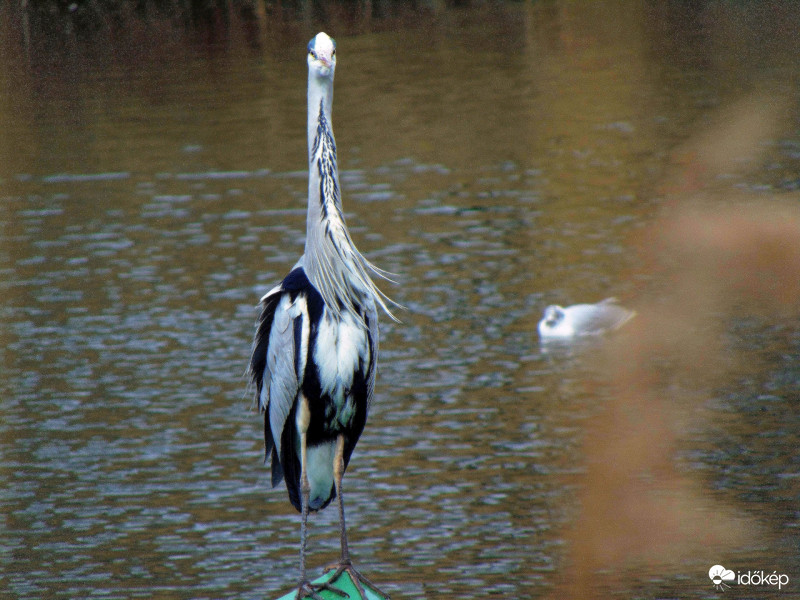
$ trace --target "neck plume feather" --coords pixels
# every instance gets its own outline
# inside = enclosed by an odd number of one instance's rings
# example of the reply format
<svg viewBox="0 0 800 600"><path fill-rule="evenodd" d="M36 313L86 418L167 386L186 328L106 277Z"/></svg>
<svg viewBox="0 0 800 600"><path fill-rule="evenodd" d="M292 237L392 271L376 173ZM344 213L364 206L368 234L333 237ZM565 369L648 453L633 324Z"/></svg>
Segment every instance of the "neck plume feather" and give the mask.
<svg viewBox="0 0 800 600"><path fill-rule="evenodd" d="M304 267L310 280L318 290L332 315L338 318L343 310L348 309L355 312L355 304L363 305L366 299L370 298L383 309L390 318L397 321L386 304L392 301L377 288L370 276L370 272L388 280L387 274L373 265L358 251L349 234L342 212L335 143L329 116L325 108L325 99L321 97L316 120L316 130L311 147L309 162L309 200L306 245L304 257Z"/></svg>

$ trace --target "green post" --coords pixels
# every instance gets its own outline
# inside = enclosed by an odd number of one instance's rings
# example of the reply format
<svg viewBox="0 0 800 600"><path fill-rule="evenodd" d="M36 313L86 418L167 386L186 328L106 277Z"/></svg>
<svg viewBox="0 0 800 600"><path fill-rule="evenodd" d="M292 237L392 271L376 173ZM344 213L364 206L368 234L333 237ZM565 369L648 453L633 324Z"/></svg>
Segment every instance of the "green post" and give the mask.
<svg viewBox="0 0 800 600"><path fill-rule="evenodd" d="M335 572L335 570L330 570L312 582L312 584L318 584L329 582L335 588L347 594L347 597L344 597L329 590L321 590L318 595L325 600L344 600L348 597L352 600L360 600L359 593L348 572L344 572L334 581L329 581ZM366 592L367 600L388 600L388 596L381 595L377 590L363 583L364 592ZM276 600L294 600L297 592L296 589ZM303 596L301 600L311 600L310 596Z"/></svg>

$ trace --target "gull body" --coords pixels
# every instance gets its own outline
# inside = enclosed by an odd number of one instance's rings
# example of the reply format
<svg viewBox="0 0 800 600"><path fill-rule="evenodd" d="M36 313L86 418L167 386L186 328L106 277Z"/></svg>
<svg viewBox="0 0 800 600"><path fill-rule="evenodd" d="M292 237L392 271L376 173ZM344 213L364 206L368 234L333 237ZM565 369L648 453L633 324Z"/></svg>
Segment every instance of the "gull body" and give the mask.
<svg viewBox="0 0 800 600"><path fill-rule="evenodd" d="M622 326L635 315L634 311L619 306L615 298L608 298L595 304L578 304L566 307L551 305L546 308L542 318L538 324L538 331L541 339L567 339L576 337L598 335L617 329Z"/></svg>
<svg viewBox="0 0 800 600"><path fill-rule="evenodd" d="M320 586L311 585L305 573L308 512L321 510L338 497L340 523L341 555L338 571L330 582L348 570L364 598L361 582L366 581L353 567L349 556L342 495L342 478L366 422L374 389L379 337L377 311L378 305L392 316L386 304L388 300L375 286L369 274L383 274L358 252L348 232L342 211L335 143L331 121L336 53L335 40L320 32L308 44L308 123L309 179L307 230L304 254L282 281L262 298L249 371L255 390L255 400L263 414L266 458L271 461L272 486L285 482L290 502L301 514L301 574L297 598L309 595L318 599Z"/></svg>

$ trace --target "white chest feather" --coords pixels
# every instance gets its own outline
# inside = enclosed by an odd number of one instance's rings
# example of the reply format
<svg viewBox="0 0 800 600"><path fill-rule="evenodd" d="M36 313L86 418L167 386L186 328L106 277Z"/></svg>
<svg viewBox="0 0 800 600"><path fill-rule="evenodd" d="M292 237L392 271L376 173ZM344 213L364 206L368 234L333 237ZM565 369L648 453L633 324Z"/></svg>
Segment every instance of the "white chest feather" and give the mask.
<svg viewBox="0 0 800 600"><path fill-rule="evenodd" d="M344 313L340 320L330 317L326 309L321 320L317 334L314 361L318 365L321 391L331 397L339 405L352 385L354 373L360 369L366 371L369 367L369 351L367 329L350 314Z"/></svg>

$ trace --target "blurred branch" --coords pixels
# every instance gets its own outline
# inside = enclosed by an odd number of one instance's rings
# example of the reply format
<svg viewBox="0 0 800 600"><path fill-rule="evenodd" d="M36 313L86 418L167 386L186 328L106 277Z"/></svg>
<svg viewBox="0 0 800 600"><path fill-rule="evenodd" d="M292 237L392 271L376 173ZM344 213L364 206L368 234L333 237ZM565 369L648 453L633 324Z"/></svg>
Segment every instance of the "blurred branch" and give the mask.
<svg viewBox="0 0 800 600"><path fill-rule="evenodd" d="M604 360L616 392L602 415L590 424L586 436L587 475L581 498L581 513L567 535L570 577L565 579L553 597L589 598L601 596L602 582L611 587L633 566L638 576L679 568L693 559L706 558L709 546L718 554L754 541L766 534L749 515L713 496L689 475L674 467L674 451L687 424L703 425L695 401L746 368L752 359L727 350L723 342L726 322L744 316L794 316L800 312L800 207L797 203L743 192L736 198L713 191L719 176L755 166L763 156L766 140L774 139L781 130L786 110L784 99L755 95L717 113L711 126L676 152L673 171L664 183L670 202L666 214L642 235L637 245L655 289L641 299L636 319L607 345Z"/></svg>

